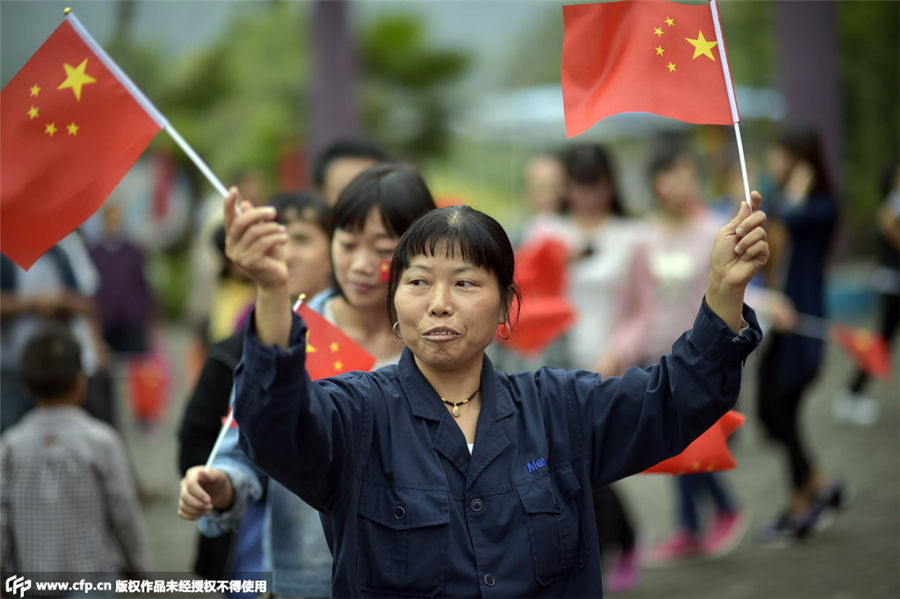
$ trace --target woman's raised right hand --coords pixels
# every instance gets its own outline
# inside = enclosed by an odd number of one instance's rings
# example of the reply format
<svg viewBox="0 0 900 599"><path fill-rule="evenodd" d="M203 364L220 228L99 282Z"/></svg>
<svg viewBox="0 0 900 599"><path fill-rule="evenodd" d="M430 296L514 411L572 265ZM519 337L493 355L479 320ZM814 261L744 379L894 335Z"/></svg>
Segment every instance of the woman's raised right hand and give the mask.
<svg viewBox="0 0 900 599"><path fill-rule="evenodd" d="M288 239L285 227L275 221L276 209L268 206L257 207L249 202L239 200L237 188L231 188L223 203L226 238L226 256L249 278L261 289L274 290L287 287L287 267L282 246Z"/></svg>

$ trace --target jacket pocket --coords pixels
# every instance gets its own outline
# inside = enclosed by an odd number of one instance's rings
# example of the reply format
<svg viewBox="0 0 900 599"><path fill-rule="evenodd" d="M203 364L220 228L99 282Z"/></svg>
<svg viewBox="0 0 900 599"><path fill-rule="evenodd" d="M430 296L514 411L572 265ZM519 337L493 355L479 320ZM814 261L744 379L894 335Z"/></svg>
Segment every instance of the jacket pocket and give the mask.
<svg viewBox="0 0 900 599"><path fill-rule="evenodd" d="M536 579L541 585L548 585L584 565L588 552L579 550L583 538L576 497L582 487L570 466L564 466L545 477L532 480L516 488L524 510L530 541Z"/></svg>
<svg viewBox="0 0 900 599"><path fill-rule="evenodd" d="M358 510L358 534L357 561L364 586L367 590L399 596L432 596L438 594L444 585L447 544L449 540L449 492L393 487L363 481Z"/></svg>

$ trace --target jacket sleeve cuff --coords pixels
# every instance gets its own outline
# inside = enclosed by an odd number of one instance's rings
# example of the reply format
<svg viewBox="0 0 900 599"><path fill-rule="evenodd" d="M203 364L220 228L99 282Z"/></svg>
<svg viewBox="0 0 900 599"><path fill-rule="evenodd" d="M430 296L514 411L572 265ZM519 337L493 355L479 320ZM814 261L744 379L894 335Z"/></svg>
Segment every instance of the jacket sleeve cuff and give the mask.
<svg viewBox="0 0 900 599"><path fill-rule="evenodd" d="M755 313L748 305L744 304L742 310L742 317L743 321L741 331L737 334L709 308L704 297L693 326L688 335L691 345L702 355L732 363L738 362L743 363L746 358L759 344L762 338L762 332Z"/></svg>
<svg viewBox="0 0 900 599"><path fill-rule="evenodd" d="M245 331L242 363L247 376L258 383L262 389L268 390L277 382L283 384L288 388L304 383L302 377L298 378L295 373L305 370L305 359L307 327L299 315L292 313L292 321L288 348L284 349L276 345L265 345L260 342L255 329L255 307L247 320Z"/></svg>

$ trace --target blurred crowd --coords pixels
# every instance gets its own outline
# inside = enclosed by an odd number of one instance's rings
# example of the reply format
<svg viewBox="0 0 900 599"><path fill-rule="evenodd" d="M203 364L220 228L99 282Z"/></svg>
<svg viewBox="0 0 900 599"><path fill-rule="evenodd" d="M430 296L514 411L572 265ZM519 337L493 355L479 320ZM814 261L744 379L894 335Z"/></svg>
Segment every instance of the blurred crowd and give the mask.
<svg viewBox="0 0 900 599"><path fill-rule="evenodd" d="M4 572L105 572L137 577L148 570L146 536L133 463L120 436L123 406L148 428L165 414L174 357L160 340L164 317L149 265L150 248L126 232L122 203L115 196L105 203L91 232L73 232L24 271L3 256L0 295L2 385L0 415L2 562ZM707 163L688 138L662 137L648 145L642 170L651 197L633 198L619 182L615 148L581 142L531 156L523 163L519 212L529 216L507 229L519 249L554 243L564 248L563 294L576 318L527 351L500 342L490 349L495 365L510 370L549 366L597 370L609 377L656 361L691 324L706 287L712 239L745 198L740 171L736 166L713 182ZM743 540L774 548L801 544L819 534L824 521L846 509L852 483L829 470L810 443L802 410L819 375L829 337L828 271L835 259L843 199L826 167L819 138L813 130L787 126L767 150L758 178L774 255L746 301L756 309L767 333L755 370L757 397L743 398L740 406L777 448L785 485L762 510L772 516L760 530L747 530L746 506L729 481L741 473L697 472L674 477L671 487L672 521L669 536L651 547L642 546L641 524L615 485L593 490L608 593L634 588L649 567L679 560L721 557ZM273 597L330 596L330 558L313 510L229 454L203 470L228 412L233 370L241 356L243 331L256 290L227 259L220 197L201 204L189 254L188 307L182 319L193 339L188 365L190 391L177 437L157 441L179 446L178 475L219 489L232 500L199 518L195 560L183 568L209 580L227 579L235 572L273 572ZM289 235L285 248L293 293L319 299L314 308L386 364L402 347L390 337L380 274L404 227L389 198L365 199L384 178L400 168L385 151L368 141L346 138L326 148L312 164L309 189L267 194L264 174L250 169L233 180L244 201L272 206ZM872 327L889 345L900 322L900 162L885 166L881 201L873 228L879 240L871 292L878 298ZM880 404L865 394L872 374L863 364L834 396L833 417L851 425L870 426L879 422ZM414 193L418 179L413 177L400 188L384 187L384 194ZM637 215L634 206L651 207Z"/></svg>

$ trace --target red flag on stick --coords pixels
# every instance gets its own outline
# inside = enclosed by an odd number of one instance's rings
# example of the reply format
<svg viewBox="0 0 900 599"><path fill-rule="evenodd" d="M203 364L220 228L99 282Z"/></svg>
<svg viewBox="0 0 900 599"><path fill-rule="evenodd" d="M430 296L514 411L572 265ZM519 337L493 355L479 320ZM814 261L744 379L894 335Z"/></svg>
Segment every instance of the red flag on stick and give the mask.
<svg viewBox="0 0 900 599"><path fill-rule="evenodd" d="M567 134L570 138L581 133L603 118L621 112L648 112L696 124L732 124L738 122L736 104L733 111L729 100L730 74L726 80L720 58L715 24L709 5L690 5L664 1L626 0L617 2L563 6L564 32L561 78Z"/></svg>
<svg viewBox="0 0 900 599"><path fill-rule="evenodd" d="M306 370L312 380L334 376L348 371L369 371L375 363L374 357L339 329L309 307L306 302L300 302L295 310L303 319L307 327Z"/></svg>
<svg viewBox="0 0 900 599"><path fill-rule="evenodd" d="M711 427L695 440L682 452L644 471L645 474L653 473L677 475L733 469L737 464L729 450L726 442L729 435L743 424L745 416L731 409Z"/></svg>
<svg viewBox="0 0 900 599"><path fill-rule="evenodd" d="M522 296L522 303L518 312L518 317L511 329L508 339L499 338L503 344L525 357L534 357L564 334L575 323L575 309L565 295L565 282L568 270L569 250L564 244L553 239L544 239L526 244L516 252L516 264L515 281ZM514 306L513 315L517 314Z"/></svg>
<svg viewBox="0 0 900 599"><path fill-rule="evenodd" d="M832 323L831 328L831 334L833 341L847 352L861 370L881 380L890 379L891 371L890 350L884 337L863 329L859 329Z"/></svg>
<svg viewBox="0 0 900 599"><path fill-rule="evenodd" d="M83 222L98 209L166 121L73 19L66 19L51 35L0 93L0 250L23 268L28 268L41 255Z"/></svg>

